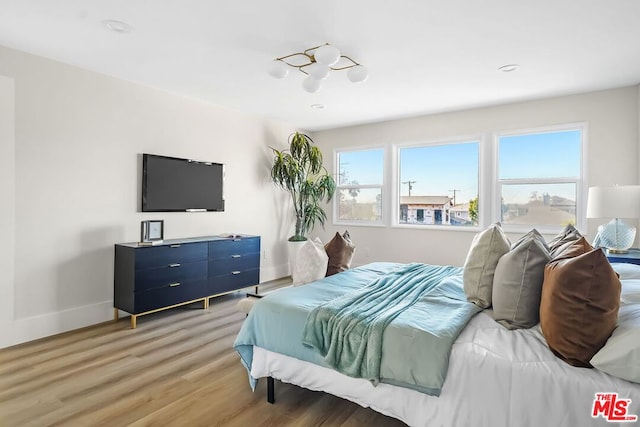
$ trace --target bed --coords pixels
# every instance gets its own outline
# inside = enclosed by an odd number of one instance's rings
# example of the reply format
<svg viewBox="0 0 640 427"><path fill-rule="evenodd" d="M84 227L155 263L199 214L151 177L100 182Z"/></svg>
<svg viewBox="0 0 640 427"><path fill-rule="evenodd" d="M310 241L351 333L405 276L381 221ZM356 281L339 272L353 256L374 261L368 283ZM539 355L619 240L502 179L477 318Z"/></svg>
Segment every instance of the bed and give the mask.
<svg viewBox="0 0 640 427"><path fill-rule="evenodd" d="M457 330L436 327L437 335L447 335L451 342L450 350L436 354L444 373L439 377L437 370L424 373L421 363L434 358L428 347L432 344L420 337L421 331L441 324L444 320L422 322L423 299L392 319L383 333L383 340L393 344L382 347L379 376L359 378L338 371L318 349L302 343L308 335L306 320L317 307L358 291L387 273L407 268L401 263L372 263L302 286L280 290L264 297L256 303L246 319L234 345L248 371L250 384L253 388L259 378L275 379L310 389L329 393L401 420L410 426L594 426L611 425L602 409L593 417L594 400L597 394L627 399L626 416L640 415L640 385L608 374L597 369L578 368L565 363L550 351L539 327L510 330L495 321L491 310L473 310L456 301L455 311L462 314L462 326ZM452 300L464 299L461 269L454 268L446 272L441 281L446 283L445 297ZM626 285L635 292L640 286L637 279L629 279L622 274L623 299ZM624 420L614 420L622 426Z"/></svg>

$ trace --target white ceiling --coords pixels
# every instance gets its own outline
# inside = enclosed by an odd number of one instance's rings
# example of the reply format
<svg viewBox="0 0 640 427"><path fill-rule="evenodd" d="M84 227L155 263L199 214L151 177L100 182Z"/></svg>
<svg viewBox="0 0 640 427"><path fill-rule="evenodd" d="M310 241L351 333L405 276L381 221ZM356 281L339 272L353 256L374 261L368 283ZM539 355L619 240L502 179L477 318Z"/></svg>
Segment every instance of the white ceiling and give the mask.
<svg viewBox="0 0 640 427"><path fill-rule="evenodd" d="M287 0L0 0L0 44L135 82L164 89L218 105L282 121L310 131L396 118L638 84L640 80L640 1L636 0L327 0L321 1ZM287 79L275 80L265 72L272 59L327 42L369 68L370 78L362 84L348 83L345 71L333 72L319 93L311 94L301 89L302 74L293 69ZM106 31L100 22L109 18L131 24L133 31L125 35ZM518 71L506 74L496 69L511 62L522 65ZM309 107L319 103L326 107L320 110Z"/></svg>

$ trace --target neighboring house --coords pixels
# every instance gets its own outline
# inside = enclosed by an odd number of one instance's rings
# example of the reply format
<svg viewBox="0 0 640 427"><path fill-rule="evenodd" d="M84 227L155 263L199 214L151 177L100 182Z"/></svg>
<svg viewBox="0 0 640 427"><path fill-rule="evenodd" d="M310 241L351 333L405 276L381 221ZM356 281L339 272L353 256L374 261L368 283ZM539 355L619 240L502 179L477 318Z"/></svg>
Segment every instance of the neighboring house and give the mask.
<svg viewBox="0 0 640 427"><path fill-rule="evenodd" d="M459 204L454 206L450 209L451 221L450 219L451 224L456 225L467 225L472 222L470 216L469 212L470 204L468 203Z"/></svg>
<svg viewBox="0 0 640 427"><path fill-rule="evenodd" d="M452 207L452 198L448 196L400 196L400 223L415 224L439 224L450 225L450 211Z"/></svg>

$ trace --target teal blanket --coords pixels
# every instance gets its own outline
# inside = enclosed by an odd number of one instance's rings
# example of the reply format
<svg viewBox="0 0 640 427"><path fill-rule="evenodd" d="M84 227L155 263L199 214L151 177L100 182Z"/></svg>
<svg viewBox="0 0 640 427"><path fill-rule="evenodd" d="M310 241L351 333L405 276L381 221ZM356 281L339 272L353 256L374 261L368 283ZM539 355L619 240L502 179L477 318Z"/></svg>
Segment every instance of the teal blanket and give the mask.
<svg viewBox="0 0 640 427"><path fill-rule="evenodd" d="M381 336L379 382L410 388L430 395L439 395L446 376L451 346L470 318L481 309L466 301L462 283L462 268L446 267L450 275L431 287L427 286L421 296L411 293L412 297L402 298L407 309L401 310L389 309L386 328L375 328ZM234 344L235 348L247 370L251 373L254 346L326 367L332 367L320 352L302 343L307 319L316 308L342 298L349 294L358 295L371 284L388 275L394 275L404 268L403 264L378 262L359 267L301 286L283 289L270 293L255 304L243 324ZM257 380L249 375L251 386L255 387ZM415 302L407 304L414 296Z"/></svg>
<svg viewBox="0 0 640 427"><path fill-rule="evenodd" d="M444 279L456 273L459 269L449 266L437 266L421 264L409 264L377 279L361 289L351 292L317 307L309 314L305 324L302 341L304 345L314 348L324 357L326 363L337 371L349 376L368 379L374 384L379 383L382 352L382 342L384 331L389 323L425 295L437 288Z"/></svg>

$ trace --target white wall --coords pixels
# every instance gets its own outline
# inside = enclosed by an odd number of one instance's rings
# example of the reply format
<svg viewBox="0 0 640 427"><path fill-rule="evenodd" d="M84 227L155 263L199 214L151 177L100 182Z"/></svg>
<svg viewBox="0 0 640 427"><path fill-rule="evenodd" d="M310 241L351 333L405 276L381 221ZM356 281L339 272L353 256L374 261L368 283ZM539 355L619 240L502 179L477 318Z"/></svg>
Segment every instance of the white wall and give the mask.
<svg viewBox="0 0 640 427"><path fill-rule="evenodd" d="M0 348L17 343L108 320L112 317L113 287L113 243L138 241L141 219L165 219L165 238L214 235L226 231L261 235L266 257L262 261L261 281L287 275L286 239L291 231L281 219L286 208L285 195L274 187L268 176L271 157L267 147L283 145L294 128L282 123L266 122L257 118L12 50L0 47L0 77L0 118L0 223L3 239L0 251L0 301ZM144 152L220 162L226 165L226 211L222 213L139 213L140 154ZM13 132L15 113L15 145Z"/></svg>
<svg viewBox="0 0 640 427"><path fill-rule="evenodd" d="M0 336L7 337L12 333L11 326L14 316L14 243L15 213L14 156L15 152L14 133L14 80L0 75L0 204L0 236L2 236L2 244L0 244L0 290Z"/></svg>
<svg viewBox="0 0 640 427"><path fill-rule="evenodd" d="M640 178L638 172L640 153L638 148L639 112L638 87L629 87L620 89L477 109L425 116L414 118L318 132L314 133L314 141L322 148L326 158L330 159L335 148L379 145L408 142L429 141L467 135L484 135L489 143L492 139L492 132L508 130L533 128L566 123L588 122L587 169L587 185L636 184ZM384 227L341 226L329 225L324 232L316 230L324 241L337 231L342 232L347 227L356 245L355 264L382 260L404 262L416 261L437 264L462 265L475 231L449 231ZM596 227L605 220L589 220L587 230L591 239L595 235ZM333 219L330 206L327 210L330 217L328 223L332 225ZM327 167L334 168L328 160Z"/></svg>

